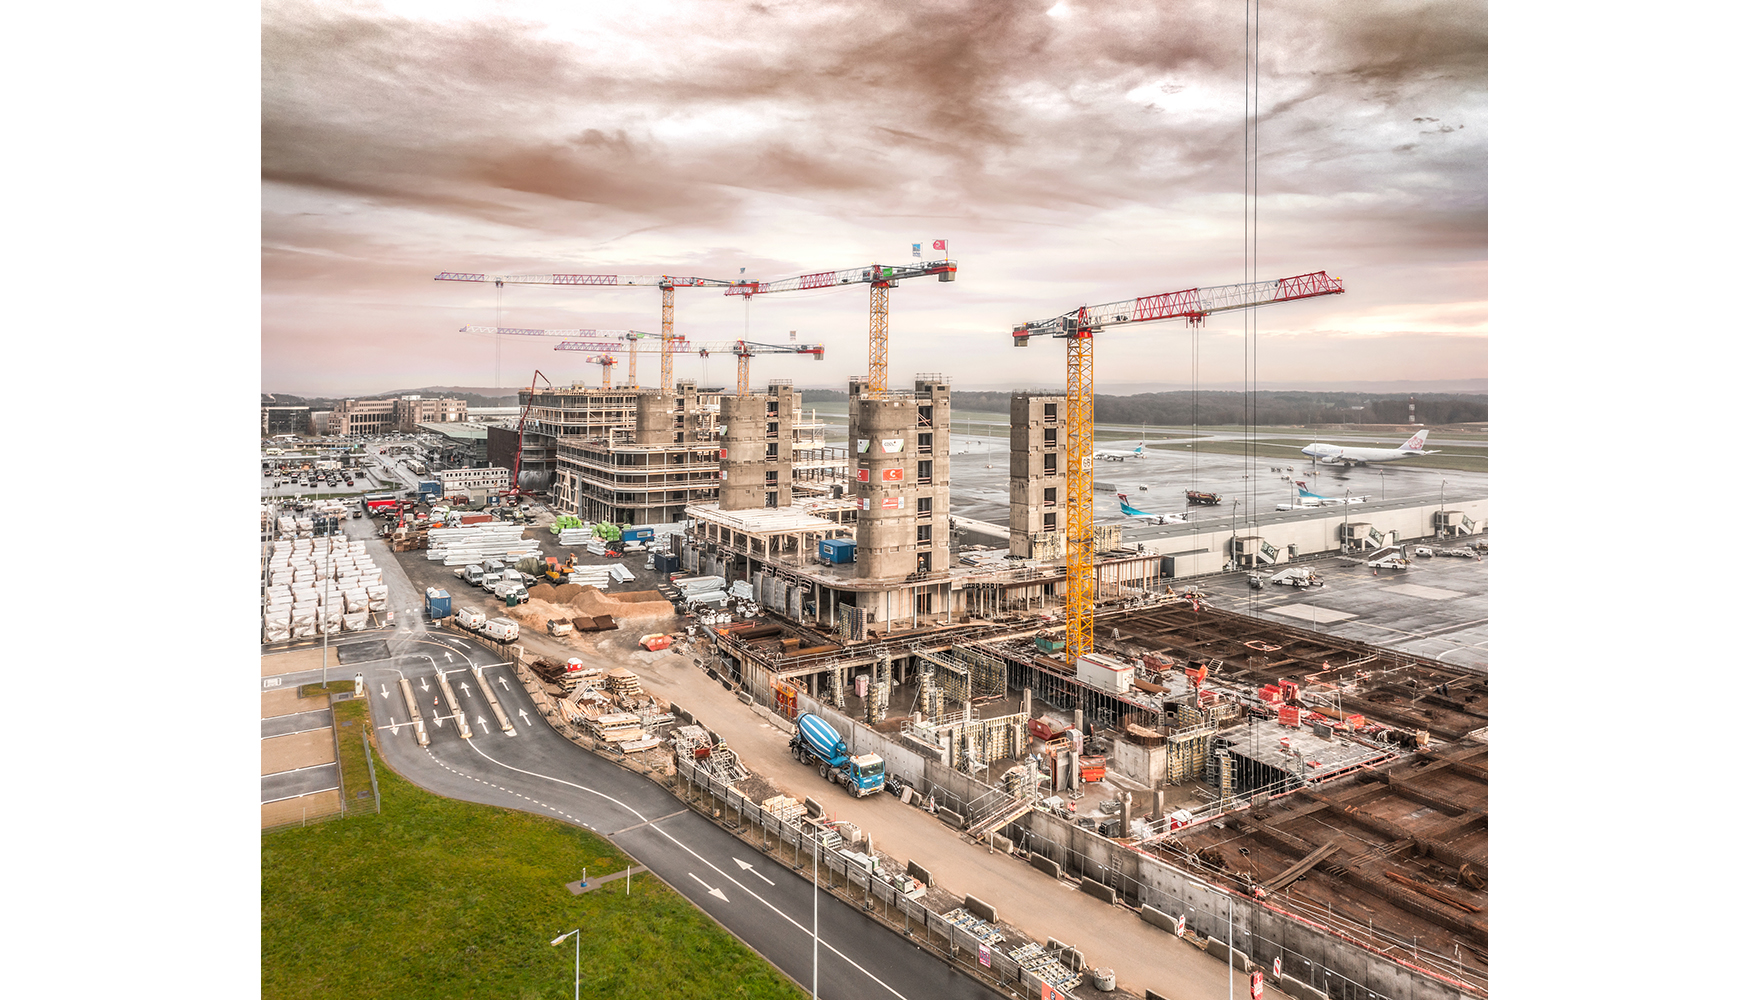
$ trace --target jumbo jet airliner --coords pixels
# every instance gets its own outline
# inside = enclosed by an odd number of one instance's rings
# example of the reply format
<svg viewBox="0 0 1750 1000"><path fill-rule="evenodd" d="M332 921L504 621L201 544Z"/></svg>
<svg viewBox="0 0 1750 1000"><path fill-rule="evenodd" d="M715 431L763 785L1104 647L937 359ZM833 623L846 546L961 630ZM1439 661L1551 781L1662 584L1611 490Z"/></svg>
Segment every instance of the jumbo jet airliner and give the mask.
<svg viewBox="0 0 1750 1000"><path fill-rule="evenodd" d="M1142 458L1144 449L1140 445L1132 451L1096 450L1093 454L1093 458L1101 460L1122 462L1127 458Z"/></svg>
<svg viewBox="0 0 1750 1000"><path fill-rule="evenodd" d="M1302 454L1309 456L1321 464L1351 466L1392 461L1440 453L1436 451L1424 451L1423 447L1427 434L1426 429L1418 432L1397 448L1359 448L1315 443L1301 449Z"/></svg>

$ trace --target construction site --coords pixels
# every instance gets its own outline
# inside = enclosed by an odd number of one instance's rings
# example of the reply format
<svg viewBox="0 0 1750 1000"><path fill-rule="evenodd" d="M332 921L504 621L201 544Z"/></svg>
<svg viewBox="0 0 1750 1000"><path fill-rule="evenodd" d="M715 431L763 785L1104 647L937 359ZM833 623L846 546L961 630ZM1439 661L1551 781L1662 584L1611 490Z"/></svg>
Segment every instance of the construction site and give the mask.
<svg viewBox="0 0 1750 1000"><path fill-rule="evenodd" d="M1487 672L1320 631L1339 617L1304 602L1279 609L1312 628L1210 605L1197 584L1240 576L1306 586L1342 571L1404 573L1415 542L1434 542L1472 558L1486 550L1487 494L1405 499L1361 508L1226 511L1212 493L1193 516L1093 524L1092 334L1144 321L1204 317L1344 291L1325 273L1124 300L1014 327L1017 347L1040 335L1066 340L1066 393L1015 393L1010 410L1009 524L952 521L951 377L931 372L894 387L886 375L887 293L901 279L954 279L953 260L903 267L868 267L755 284L662 278L661 383L607 385L615 353L632 358L640 338L562 342L557 349L598 351L604 385L526 389L511 479L524 494L529 454L552 458L540 497L556 511L589 522L649 522L658 594L673 603L675 638L700 669L796 738L811 715L878 762L877 785L983 845L1135 912L1167 933L1228 943L1231 962L1271 966L1275 982L1304 996L1487 995ZM673 331L673 288L708 284L745 297L848 283L871 289L867 374L851 379L843 447L802 413L789 380L754 385L746 362L757 353L818 354L818 345L740 345L735 392L673 379L670 360L688 347ZM594 695L556 699L554 718L628 752L669 754L788 823L808 793L782 795L721 740L634 697L638 711L600 711ZM537 668L550 696L579 691L555 659ZM462 279L567 284L614 276L476 276ZM625 677L590 678L581 690L624 692ZM526 624L567 609L542 605L519 614ZM600 335L603 331L495 331L552 336Z"/></svg>

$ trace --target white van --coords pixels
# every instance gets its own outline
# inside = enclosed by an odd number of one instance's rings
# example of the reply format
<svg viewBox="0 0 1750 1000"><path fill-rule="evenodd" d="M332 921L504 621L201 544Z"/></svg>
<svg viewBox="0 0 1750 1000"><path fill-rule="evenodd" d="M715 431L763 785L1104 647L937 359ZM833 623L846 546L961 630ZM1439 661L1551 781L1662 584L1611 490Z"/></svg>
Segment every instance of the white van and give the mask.
<svg viewBox="0 0 1750 1000"><path fill-rule="evenodd" d="M508 618L501 617L487 620L480 630L487 636L500 641L507 642L516 640L521 632L517 623Z"/></svg>

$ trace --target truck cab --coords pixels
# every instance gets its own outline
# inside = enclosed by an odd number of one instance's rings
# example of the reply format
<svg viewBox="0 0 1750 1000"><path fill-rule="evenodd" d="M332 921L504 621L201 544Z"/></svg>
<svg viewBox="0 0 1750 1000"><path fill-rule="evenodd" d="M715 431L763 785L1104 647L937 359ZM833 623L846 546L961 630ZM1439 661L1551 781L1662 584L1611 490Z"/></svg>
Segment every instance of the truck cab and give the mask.
<svg viewBox="0 0 1750 1000"><path fill-rule="evenodd" d="M856 796L861 797L884 790L885 784L885 767L883 758L876 754L871 753L849 757L849 772L846 776L847 790Z"/></svg>

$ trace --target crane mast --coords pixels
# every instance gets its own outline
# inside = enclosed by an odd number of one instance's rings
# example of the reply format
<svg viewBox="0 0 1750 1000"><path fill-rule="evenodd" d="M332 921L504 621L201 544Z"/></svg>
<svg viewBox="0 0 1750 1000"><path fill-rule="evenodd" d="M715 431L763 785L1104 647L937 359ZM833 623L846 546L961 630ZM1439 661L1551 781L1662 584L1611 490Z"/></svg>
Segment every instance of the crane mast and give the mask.
<svg viewBox="0 0 1750 1000"><path fill-rule="evenodd" d="M1026 347L1030 337L1041 334L1066 340L1067 454L1065 661L1070 666L1092 649L1092 608L1097 599L1092 524L1093 334L1110 327L1182 317L1191 325L1199 325L1213 313L1343 293L1342 281L1319 271L1276 280L1182 290L1080 308L1053 318L1013 327L1014 346Z"/></svg>
<svg viewBox="0 0 1750 1000"><path fill-rule="evenodd" d="M750 295L815 289L865 283L870 285L869 363L866 391L872 395L886 392L889 320L889 291L898 280L932 275L942 282L956 281L957 262L949 258L920 264L889 266L874 264L864 267L806 274L770 282L734 282L724 295Z"/></svg>

